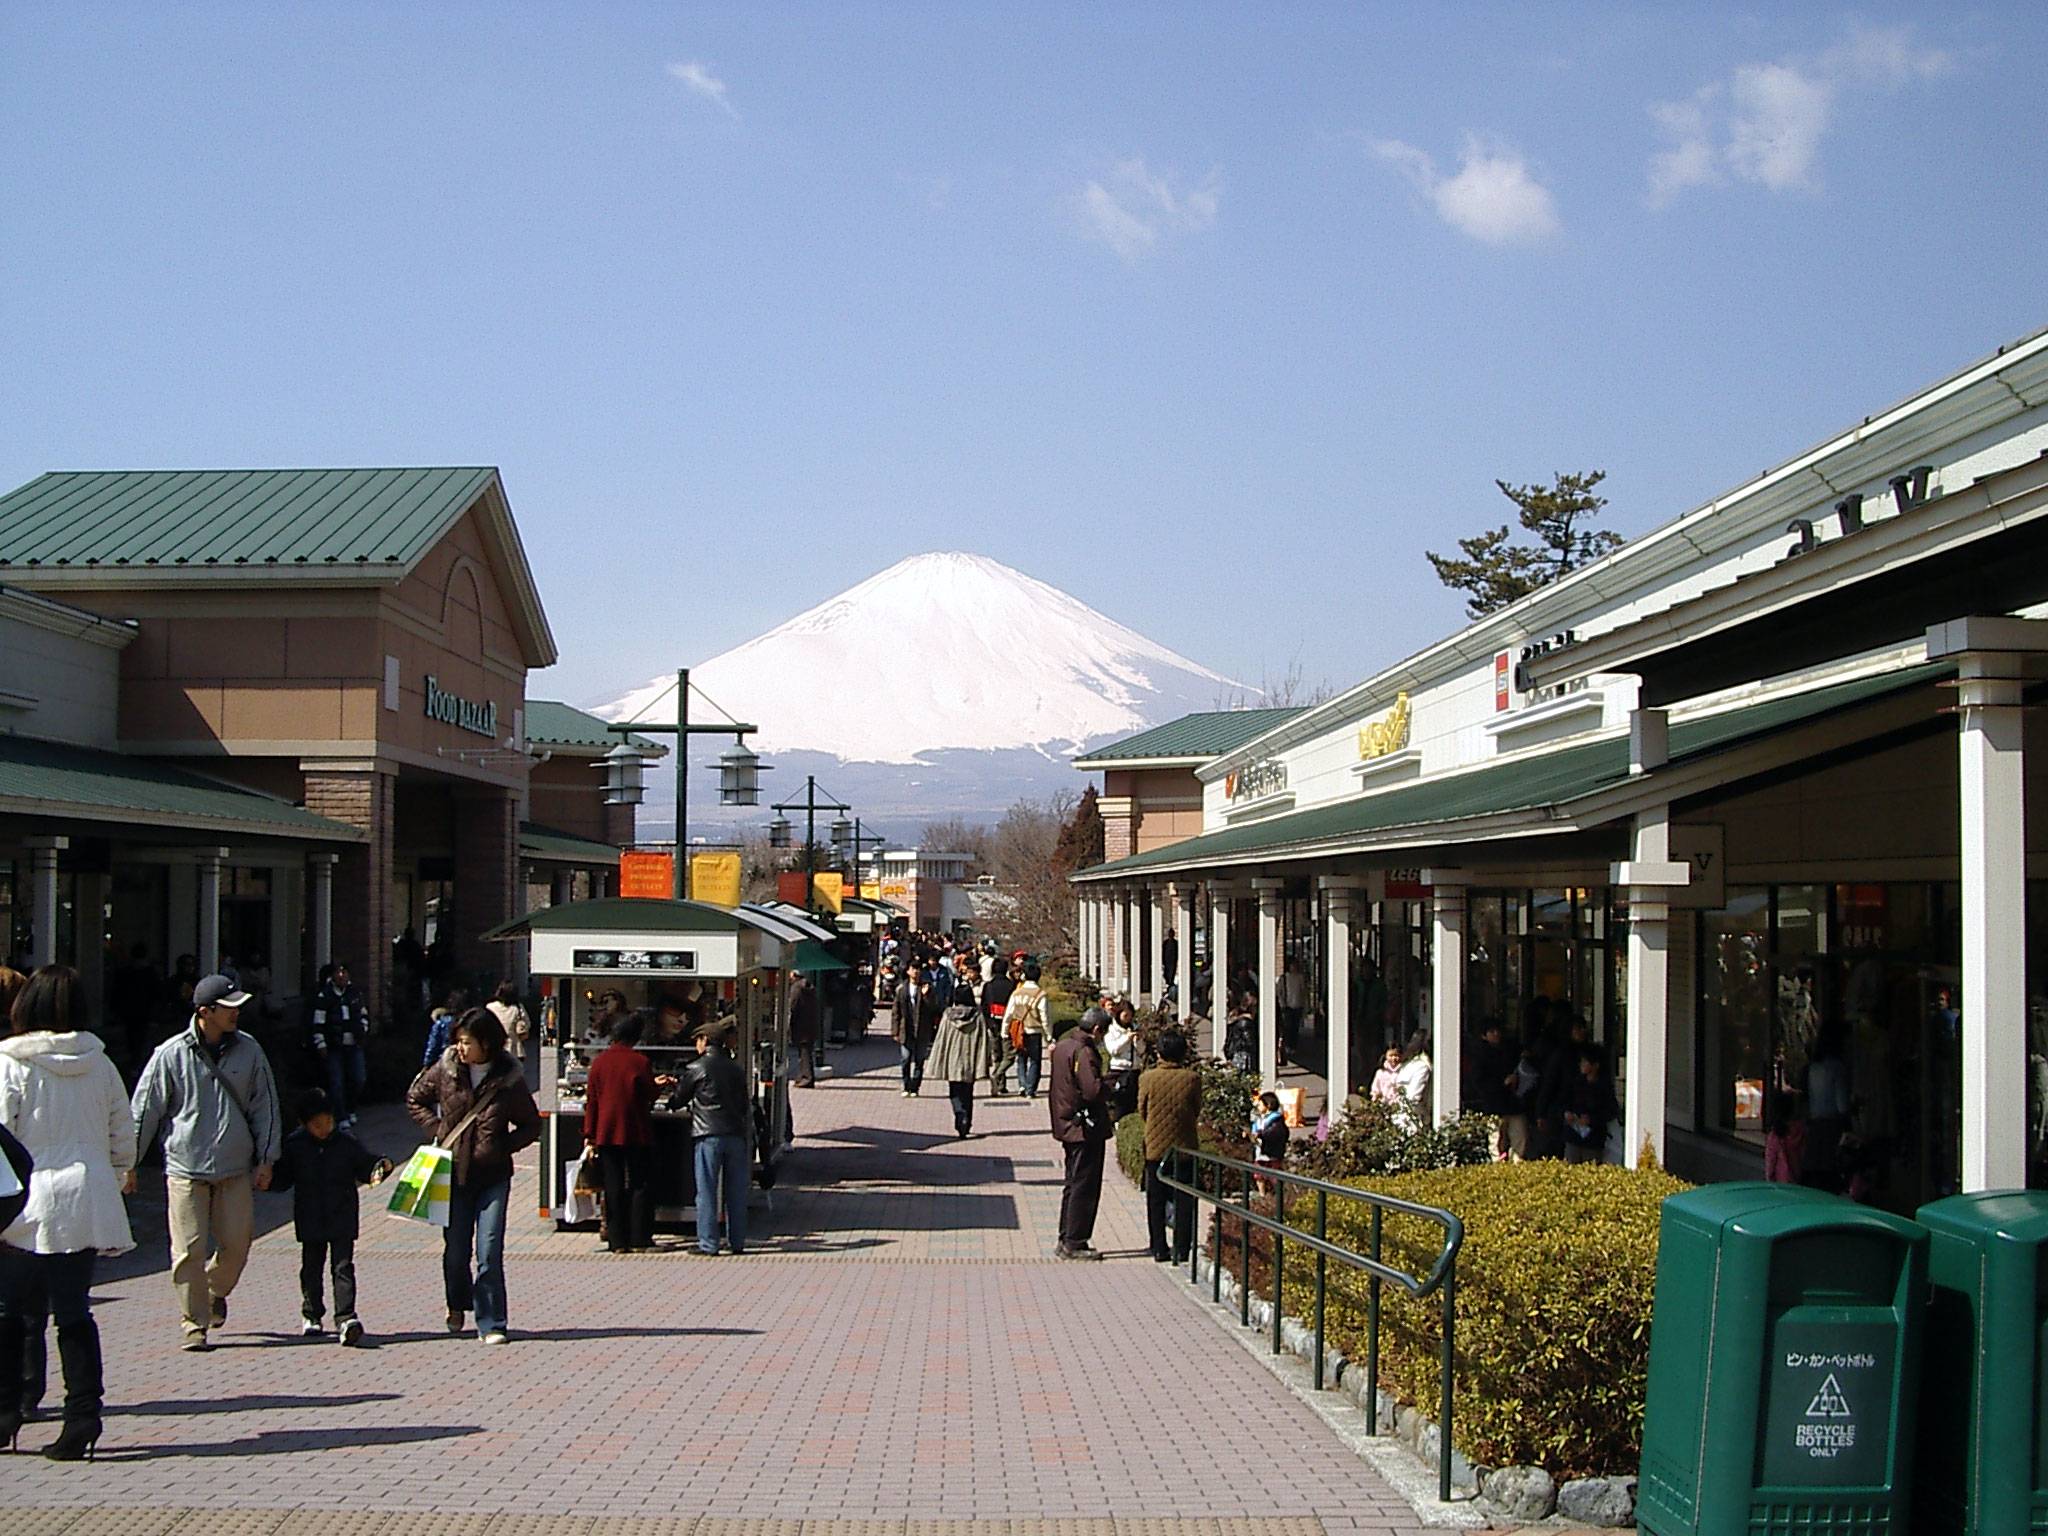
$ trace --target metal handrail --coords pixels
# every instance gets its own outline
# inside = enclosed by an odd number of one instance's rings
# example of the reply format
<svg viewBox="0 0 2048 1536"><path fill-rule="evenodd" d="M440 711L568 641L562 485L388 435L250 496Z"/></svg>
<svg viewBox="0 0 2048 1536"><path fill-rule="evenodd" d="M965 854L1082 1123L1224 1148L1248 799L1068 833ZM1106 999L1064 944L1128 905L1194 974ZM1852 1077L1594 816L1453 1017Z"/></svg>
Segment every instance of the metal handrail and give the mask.
<svg viewBox="0 0 2048 1536"><path fill-rule="evenodd" d="M1443 1316L1440 1357L1438 1482L1440 1502L1451 1500L1453 1375L1455 1348L1456 1260L1464 1239L1463 1221L1450 1211L1199 1150L1182 1148L1171 1154L1172 1175L1162 1167L1159 1181L1167 1188L1212 1204L1212 1301L1220 1303L1223 1260L1222 1227L1225 1211L1242 1224L1239 1291L1241 1325L1249 1326L1251 1226L1273 1233L1271 1353L1281 1352L1286 1243L1299 1243L1315 1255L1313 1379L1316 1391L1325 1388L1327 1265L1332 1260L1364 1271L1368 1277L1367 1383L1364 1398L1368 1434L1378 1435L1379 1345L1382 1283L1392 1283L1417 1300L1438 1293ZM1426 1275L1413 1275L1383 1261L1383 1218L1388 1211L1432 1221L1443 1229L1443 1243ZM1328 1206L1331 1196L1365 1203L1372 1211L1370 1250L1363 1254L1328 1240ZM1317 1201L1313 1236L1286 1223L1288 1190L1311 1192ZM1252 1208L1253 1192L1262 1182L1274 1190L1276 1209L1272 1216ZM1199 1282L1200 1247L1190 1239L1190 1284ZM1212 1190L1200 1186L1204 1168L1216 1171ZM1225 1186L1237 1182L1241 1198L1232 1200Z"/></svg>

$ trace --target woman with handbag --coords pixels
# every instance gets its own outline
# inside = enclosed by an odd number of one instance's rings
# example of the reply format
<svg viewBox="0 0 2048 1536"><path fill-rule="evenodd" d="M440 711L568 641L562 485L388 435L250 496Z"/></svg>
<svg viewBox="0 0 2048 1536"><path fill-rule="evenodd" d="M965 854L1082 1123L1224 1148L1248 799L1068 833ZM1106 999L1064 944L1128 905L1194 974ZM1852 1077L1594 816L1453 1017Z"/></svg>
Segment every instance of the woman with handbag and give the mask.
<svg viewBox="0 0 2048 1536"><path fill-rule="evenodd" d="M491 1001L486 1006L498 1020L506 1032L512 1054L519 1063L523 1073L527 1071L528 1046L533 1032L530 1018L520 999L520 989L516 983L508 980L498 984ZM529 1075L529 1085L534 1080Z"/></svg>
<svg viewBox="0 0 2048 1536"><path fill-rule="evenodd" d="M506 1050L506 1031L489 1008L472 1008L455 1025L454 1042L440 1060L422 1071L407 1094L407 1107L416 1123L453 1157L449 1223L444 1232L444 1282L449 1333L463 1333L467 1314L474 1310L478 1338L485 1344L507 1344L508 1305L503 1263L503 1247L514 1155L539 1139L541 1118L520 1066Z"/></svg>
<svg viewBox="0 0 2048 1536"><path fill-rule="evenodd" d="M127 1252L134 1244L120 1190L135 1153L134 1128L123 1083L98 1037L87 1029L83 983L71 967L52 965L35 972L10 1011L13 1034L0 1043L0 1124L15 1134L34 1164L24 1204L0 1236L0 1420L0 1438L12 1449L22 1421L19 1398L24 1340L24 1298L45 1294L55 1322L65 1388L62 1432L44 1454L55 1461L89 1458L101 1431L103 1376L99 1334L90 1310L90 1289L97 1257Z"/></svg>

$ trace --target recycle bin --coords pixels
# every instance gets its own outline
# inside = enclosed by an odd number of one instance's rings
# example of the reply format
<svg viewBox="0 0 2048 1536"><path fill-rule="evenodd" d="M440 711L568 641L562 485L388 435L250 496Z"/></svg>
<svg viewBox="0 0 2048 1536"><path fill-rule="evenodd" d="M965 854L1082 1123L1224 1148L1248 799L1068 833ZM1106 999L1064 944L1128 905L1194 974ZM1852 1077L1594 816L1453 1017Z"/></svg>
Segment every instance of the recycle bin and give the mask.
<svg viewBox="0 0 2048 1536"><path fill-rule="evenodd" d="M1992 1536L2048 1530L2048 1274L2048 1193L2013 1191L1954 1196L1922 1207L1916 1217L1929 1231L1929 1302L1918 1438L1914 1531L1929 1536Z"/></svg>
<svg viewBox="0 0 2048 1536"><path fill-rule="evenodd" d="M1895 1536L1906 1529L1914 1464L1911 1452L1926 1288L1927 1233L1916 1224L1816 1191L1778 1184L1738 1183L1703 1187L1668 1199L1662 1209L1637 1520L1645 1536L1742 1536L1824 1532L1831 1536Z"/></svg>

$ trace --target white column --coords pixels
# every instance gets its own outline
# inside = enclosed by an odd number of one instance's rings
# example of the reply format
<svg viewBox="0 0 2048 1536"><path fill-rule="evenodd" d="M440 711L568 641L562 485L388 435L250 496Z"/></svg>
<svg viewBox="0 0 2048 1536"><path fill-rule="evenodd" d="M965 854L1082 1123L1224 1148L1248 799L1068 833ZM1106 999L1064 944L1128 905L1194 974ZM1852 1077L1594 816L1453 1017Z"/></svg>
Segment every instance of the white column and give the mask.
<svg viewBox="0 0 2048 1536"><path fill-rule="evenodd" d="M1668 806L1639 813L1634 825L1632 861L1612 868L1613 884L1627 888L1629 905L1627 939L1628 971L1627 1019L1628 1073L1624 1087L1623 1116L1625 1163L1638 1168L1646 1146L1660 1164L1665 1156L1667 1106L1670 890L1689 882L1689 866L1670 859Z"/></svg>
<svg viewBox="0 0 2048 1536"><path fill-rule="evenodd" d="M222 866L229 853L228 849L207 849L200 853L196 862L197 876L196 924L198 936L196 954L197 968L202 976L216 973L220 964L220 881Z"/></svg>
<svg viewBox="0 0 2048 1536"><path fill-rule="evenodd" d="M2022 694L2014 659L1994 653L1966 653L1959 662L1962 941L1961 956L1963 1191L2018 1189L2026 1186L2025 810Z"/></svg>
<svg viewBox="0 0 2048 1536"><path fill-rule="evenodd" d="M1167 886L1154 884L1148 891L1148 911L1150 922L1150 932L1147 950L1149 965L1149 985L1146 996L1148 1002L1156 1006L1165 995L1166 981L1164 970L1164 943L1167 925L1168 897Z"/></svg>
<svg viewBox="0 0 2048 1536"><path fill-rule="evenodd" d="M310 880L310 934L312 949L311 963L314 977L332 961L333 873L339 856L331 853L317 853L309 858Z"/></svg>
<svg viewBox="0 0 2048 1536"><path fill-rule="evenodd" d="M1225 1037L1224 1030L1230 1004L1229 958L1230 942L1230 914L1233 888L1228 882L1212 882L1209 887L1211 907L1209 960L1211 969L1210 1038L1205 1047L1206 1055L1221 1056Z"/></svg>
<svg viewBox="0 0 2048 1536"><path fill-rule="evenodd" d="M1279 929L1282 883L1279 879L1254 879L1253 886L1258 898L1258 940L1256 962L1259 1022L1258 1043L1258 1075L1267 1086L1277 1086L1279 1079L1277 996Z"/></svg>
<svg viewBox="0 0 2048 1536"><path fill-rule="evenodd" d="M1130 887L1124 894L1124 971L1119 991L1136 1002L1142 970L1138 955L1145 950L1145 900L1142 887Z"/></svg>
<svg viewBox="0 0 2048 1536"><path fill-rule="evenodd" d="M34 836L25 840L31 855L31 941L29 958L33 968L53 964L57 956L58 874L59 853L69 848L69 838L64 836Z"/></svg>
<svg viewBox="0 0 2048 1536"><path fill-rule="evenodd" d="M1462 987L1465 965L1466 894L1463 871L1432 870L1425 872L1424 880L1432 889L1432 1024L1433 1114L1439 1124L1456 1117L1461 1109L1462 1045Z"/></svg>
<svg viewBox="0 0 2048 1536"><path fill-rule="evenodd" d="M1193 922L1197 889L1189 882L1174 885L1172 896L1177 950L1174 983L1178 1000L1178 1014L1183 1021L1191 1015L1193 999ZM1197 1042L1190 1040L1190 1050L1198 1049Z"/></svg>
<svg viewBox="0 0 2048 1536"><path fill-rule="evenodd" d="M1351 1080L1351 973L1352 929L1358 892L1350 883L1324 876L1322 883L1328 909L1325 970L1328 992L1325 1004L1328 1044L1328 1077L1327 1108L1332 1124L1342 1119L1355 1086Z"/></svg>
<svg viewBox="0 0 2048 1536"><path fill-rule="evenodd" d="M1099 890L1093 899L1092 926L1092 939L1095 961L1091 975L1098 984L1108 984L1111 961L1111 928L1112 896Z"/></svg>

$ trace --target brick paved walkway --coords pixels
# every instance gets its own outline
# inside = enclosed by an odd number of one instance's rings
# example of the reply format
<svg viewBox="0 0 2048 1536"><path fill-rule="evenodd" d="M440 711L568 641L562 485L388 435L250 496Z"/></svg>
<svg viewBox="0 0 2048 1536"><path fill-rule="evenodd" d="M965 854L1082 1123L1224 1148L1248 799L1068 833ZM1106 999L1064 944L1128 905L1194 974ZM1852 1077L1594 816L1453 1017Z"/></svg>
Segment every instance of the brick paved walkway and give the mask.
<svg viewBox="0 0 2048 1536"><path fill-rule="evenodd" d="M182 1354L159 1235L97 1293L109 1364L109 1426L96 1464L63 1467L32 1456L0 1463L0 1534L323 1533L675 1531L710 1536L845 1536L1034 1536L1335 1536L1420 1530L1408 1508L1180 1293L1186 1281L1145 1259L1141 1203L1112 1166L1095 1243L1113 1256L1098 1266L1051 1259L1060 1178L1043 1102L982 1102L974 1140L955 1141L943 1090L902 1099L886 1046L840 1053L841 1074L797 1098L799 1140L754 1253L742 1259L600 1254L590 1233L558 1234L535 1217L530 1173L517 1182L509 1274L514 1345L494 1350L442 1333L436 1234L367 1209L358 1265L363 1315L377 1347L351 1351L297 1339L296 1258L287 1219L261 1240L215 1352ZM398 1154L403 1132L382 1119L374 1137ZM641 1517L661 1524L593 1526L593 1517ZM54 1429L31 1425L23 1449L40 1449Z"/></svg>

